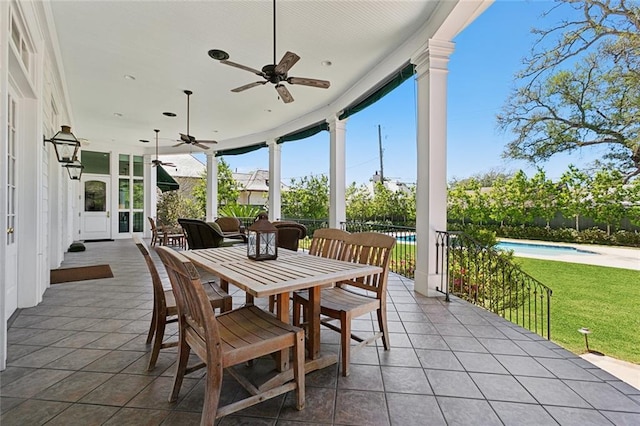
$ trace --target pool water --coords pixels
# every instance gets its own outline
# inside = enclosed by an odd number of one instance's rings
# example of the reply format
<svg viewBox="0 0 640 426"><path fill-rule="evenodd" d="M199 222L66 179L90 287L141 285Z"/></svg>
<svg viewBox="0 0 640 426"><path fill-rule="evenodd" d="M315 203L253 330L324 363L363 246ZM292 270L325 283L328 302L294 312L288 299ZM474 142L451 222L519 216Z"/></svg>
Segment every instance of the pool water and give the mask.
<svg viewBox="0 0 640 426"><path fill-rule="evenodd" d="M571 254L574 255L594 255L598 253L579 249L569 246L563 246L548 244L509 242L500 242L494 247L499 250L513 250L515 256L522 254L535 255L555 256ZM415 242L415 235L399 236L396 240L407 242Z"/></svg>
<svg viewBox="0 0 640 426"><path fill-rule="evenodd" d="M565 255L569 254L576 255L593 255L598 253L582 250L569 246L558 246L546 244L523 243L511 242L499 242L495 247L500 250L513 250L515 255L521 254L540 255L552 256L557 255Z"/></svg>

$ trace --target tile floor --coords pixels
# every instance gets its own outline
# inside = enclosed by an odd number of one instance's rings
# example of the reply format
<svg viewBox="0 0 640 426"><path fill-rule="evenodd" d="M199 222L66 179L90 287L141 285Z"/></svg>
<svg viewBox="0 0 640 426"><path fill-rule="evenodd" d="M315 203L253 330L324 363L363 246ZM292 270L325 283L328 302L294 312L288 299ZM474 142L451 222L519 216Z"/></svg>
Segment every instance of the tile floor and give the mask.
<svg viewBox="0 0 640 426"><path fill-rule="evenodd" d="M312 424L357 425L611 425L640 425L640 392L561 347L483 310L456 299L449 303L413 293L413 282L394 275L390 279L388 303L392 350L387 352L378 347L367 347L353 357L350 377L342 378L336 365L308 375L306 409L296 412L291 395L278 397L220 420L219 424L283 425ZM1 425L186 425L199 423L203 394L203 371L192 374L184 383L177 404L167 403L175 354L173 349L162 351L156 369L146 373L149 347L145 343L152 304L151 280L141 256L131 240L87 244L86 252L66 254L64 266L110 263L115 278L51 285L39 306L19 311L8 332L8 367L0 375ZM224 382L223 398L230 401L244 392L231 378ZM323 349L338 352L338 335L326 329L322 336ZM370 318L355 321L354 330L373 330ZM270 368L269 359L253 365L255 372ZM243 292L233 296L242 304Z"/></svg>

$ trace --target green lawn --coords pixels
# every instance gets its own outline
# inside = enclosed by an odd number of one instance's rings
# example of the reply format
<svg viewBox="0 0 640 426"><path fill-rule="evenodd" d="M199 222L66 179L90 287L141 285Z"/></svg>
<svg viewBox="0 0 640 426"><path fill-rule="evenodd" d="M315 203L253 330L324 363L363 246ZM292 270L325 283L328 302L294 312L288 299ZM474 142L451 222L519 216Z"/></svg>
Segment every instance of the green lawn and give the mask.
<svg viewBox="0 0 640 426"><path fill-rule="evenodd" d="M582 327L587 327L593 332L589 336L589 348L612 357L640 364L640 272L624 269L524 258L515 258L523 270L553 290L551 305L551 335L553 341L574 352L585 353L584 337L576 331Z"/></svg>

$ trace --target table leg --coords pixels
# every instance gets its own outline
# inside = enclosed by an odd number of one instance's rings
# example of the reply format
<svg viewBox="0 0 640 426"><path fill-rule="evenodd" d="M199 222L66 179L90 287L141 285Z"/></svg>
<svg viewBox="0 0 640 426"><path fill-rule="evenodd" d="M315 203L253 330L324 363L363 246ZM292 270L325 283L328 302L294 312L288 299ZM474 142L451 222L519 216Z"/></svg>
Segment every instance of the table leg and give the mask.
<svg viewBox="0 0 640 426"><path fill-rule="evenodd" d="M289 315L289 292L286 293L278 294L277 297L276 307L278 319L285 323L285 324L289 324L290 320ZM285 371L289 369L289 349L285 349L276 354L276 361L277 367L279 371Z"/></svg>
<svg viewBox="0 0 640 426"><path fill-rule="evenodd" d="M308 350L309 358L316 359L320 356L320 306L321 288L317 286L309 289L309 301L307 319L309 325L308 330L307 348Z"/></svg>

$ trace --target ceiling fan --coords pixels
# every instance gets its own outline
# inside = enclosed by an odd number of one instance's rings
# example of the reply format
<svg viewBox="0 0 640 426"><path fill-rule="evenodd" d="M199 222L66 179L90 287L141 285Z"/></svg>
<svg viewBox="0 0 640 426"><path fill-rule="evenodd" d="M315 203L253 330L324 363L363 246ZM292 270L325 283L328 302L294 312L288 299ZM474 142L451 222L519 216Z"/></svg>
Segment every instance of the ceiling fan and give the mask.
<svg viewBox="0 0 640 426"><path fill-rule="evenodd" d="M203 149L208 149L210 148L204 144L216 144L218 141L210 140L198 140L193 136L191 136L189 132L190 110L190 96L193 92L189 90L184 90L184 92L187 96L187 134L180 133L180 143L173 146L176 147L182 145L182 144L193 145Z"/></svg>
<svg viewBox="0 0 640 426"><path fill-rule="evenodd" d="M252 73L264 78L264 81L259 81L251 83L232 89L232 92L241 92L250 88L266 84L268 82L274 84L277 92L284 103L289 103L295 100L283 82L293 85L302 85L325 89L330 87L330 81L309 78L297 77L292 77L288 76L288 71L301 59L298 55L288 50L276 65L276 0L273 0L273 63L263 66L261 71L255 69L244 65L229 61L229 54L224 51L216 49L209 50L208 54L212 58L220 61L220 63L238 68Z"/></svg>
<svg viewBox="0 0 640 426"><path fill-rule="evenodd" d="M163 166L176 167L175 164L167 162L163 162L159 160L158 155L158 135L160 130L158 129L154 129L155 134L156 132L155 151L155 159L150 163L152 163L152 167Z"/></svg>

